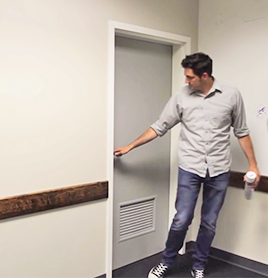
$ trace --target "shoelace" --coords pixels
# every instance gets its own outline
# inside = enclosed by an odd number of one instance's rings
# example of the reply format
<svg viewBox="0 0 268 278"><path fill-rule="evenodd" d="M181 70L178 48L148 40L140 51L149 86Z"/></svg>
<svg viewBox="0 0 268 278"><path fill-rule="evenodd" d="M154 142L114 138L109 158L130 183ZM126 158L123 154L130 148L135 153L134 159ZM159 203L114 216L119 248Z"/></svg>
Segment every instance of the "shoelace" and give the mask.
<svg viewBox="0 0 268 278"><path fill-rule="evenodd" d="M204 278L204 271L202 270L195 270L195 278Z"/></svg>
<svg viewBox="0 0 268 278"><path fill-rule="evenodd" d="M160 263L160 264L156 266L152 272L152 273L158 277L163 277L163 275L168 268L167 266L166 266L162 263Z"/></svg>

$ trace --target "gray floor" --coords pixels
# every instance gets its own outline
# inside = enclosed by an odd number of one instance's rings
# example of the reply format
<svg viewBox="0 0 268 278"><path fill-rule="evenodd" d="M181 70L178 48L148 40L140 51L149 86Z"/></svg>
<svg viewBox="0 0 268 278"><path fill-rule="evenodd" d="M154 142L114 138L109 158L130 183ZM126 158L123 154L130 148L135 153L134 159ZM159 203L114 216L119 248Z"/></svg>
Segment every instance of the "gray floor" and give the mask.
<svg viewBox="0 0 268 278"><path fill-rule="evenodd" d="M267 277L244 269L227 263L213 258L210 258L209 262L206 268L206 277L227 277L231 278L236 277L236 278L247 277L257 278L258 277ZM134 263L116 270L113 273L113 278L142 278L147 277L148 272L154 265L158 263L161 257L161 254L158 254L145 259ZM166 277L167 278L175 277L180 278L187 278L191 277L190 273L191 261L191 254L189 253L179 257L177 263L170 271Z"/></svg>

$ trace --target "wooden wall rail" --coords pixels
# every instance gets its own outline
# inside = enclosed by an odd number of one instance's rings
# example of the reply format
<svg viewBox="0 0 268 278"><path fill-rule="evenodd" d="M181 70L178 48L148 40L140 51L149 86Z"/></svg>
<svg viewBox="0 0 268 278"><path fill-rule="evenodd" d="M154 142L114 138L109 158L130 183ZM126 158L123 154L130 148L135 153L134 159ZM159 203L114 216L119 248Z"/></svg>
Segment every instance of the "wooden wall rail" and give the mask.
<svg viewBox="0 0 268 278"><path fill-rule="evenodd" d="M230 186L244 189L244 187L243 176L246 174L244 173L233 171L231 171L230 184ZM268 193L268 177L266 176L261 176L260 182L258 186L255 190L256 191Z"/></svg>
<svg viewBox="0 0 268 278"><path fill-rule="evenodd" d="M101 181L103 182L92 183L81 185L73 186L30 194L19 195L17 196L0 199L0 220L11 218L44 211L78 204L108 198L108 181ZM230 186L244 189L244 184L243 179L244 173L231 171ZM262 176L259 184L256 190L257 191L268 193L268 176Z"/></svg>
<svg viewBox="0 0 268 278"><path fill-rule="evenodd" d="M0 199L0 220L29 214L63 207L87 202L101 199L108 198L108 181L104 181L102 182L92 183L88 184L73 186L30 194L21 195Z"/></svg>

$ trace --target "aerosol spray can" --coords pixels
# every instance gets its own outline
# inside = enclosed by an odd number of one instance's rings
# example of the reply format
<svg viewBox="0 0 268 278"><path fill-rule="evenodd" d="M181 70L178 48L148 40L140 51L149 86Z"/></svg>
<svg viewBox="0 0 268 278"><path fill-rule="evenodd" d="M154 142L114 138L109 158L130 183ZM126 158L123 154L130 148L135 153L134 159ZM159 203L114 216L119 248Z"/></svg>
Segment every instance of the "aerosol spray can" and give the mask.
<svg viewBox="0 0 268 278"><path fill-rule="evenodd" d="M245 198L249 200L252 199L254 191L254 188L252 187L257 175L256 174L255 172L251 171L250 171L246 173L245 188Z"/></svg>

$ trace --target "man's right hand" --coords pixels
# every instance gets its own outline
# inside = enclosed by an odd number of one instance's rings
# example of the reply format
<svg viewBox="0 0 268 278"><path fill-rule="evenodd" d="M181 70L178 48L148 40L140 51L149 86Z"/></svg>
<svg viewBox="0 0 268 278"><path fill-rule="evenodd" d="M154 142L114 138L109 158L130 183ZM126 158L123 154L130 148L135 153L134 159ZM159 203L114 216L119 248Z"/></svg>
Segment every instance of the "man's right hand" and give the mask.
<svg viewBox="0 0 268 278"><path fill-rule="evenodd" d="M154 139L158 136L156 132L151 127L145 131L141 136L134 141L128 145L123 147L117 148L114 151L114 155L117 157L119 157L126 154L131 150L150 141Z"/></svg>
<svg viewBox="0 0 268 278"><path fill-rule="evenodd" d="M119 157L128 153L131 149L132 148L128 145L123 147L117 148L114 150L114 156Z"/></svg>

